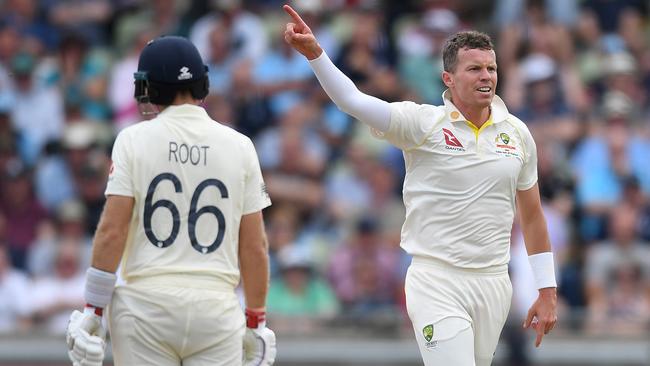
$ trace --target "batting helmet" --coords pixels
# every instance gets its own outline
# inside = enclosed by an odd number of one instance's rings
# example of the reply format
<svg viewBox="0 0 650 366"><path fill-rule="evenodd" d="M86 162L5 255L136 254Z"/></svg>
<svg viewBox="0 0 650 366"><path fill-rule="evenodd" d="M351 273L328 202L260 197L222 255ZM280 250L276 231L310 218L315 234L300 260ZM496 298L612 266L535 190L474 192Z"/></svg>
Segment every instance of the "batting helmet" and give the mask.
<svg viewBox="0 0 650 366"><path fill-rule="evenodd" d="M186 38L175 36L164 36L151 41L145 46L140 55L138 65L138 71L134 73L135 91L134 96L139 103L151 103L161 105L171 105L178 91L189 91L194 99L203 99L209 94L208 67L203 62L199 53L195 46Z"/></svg>

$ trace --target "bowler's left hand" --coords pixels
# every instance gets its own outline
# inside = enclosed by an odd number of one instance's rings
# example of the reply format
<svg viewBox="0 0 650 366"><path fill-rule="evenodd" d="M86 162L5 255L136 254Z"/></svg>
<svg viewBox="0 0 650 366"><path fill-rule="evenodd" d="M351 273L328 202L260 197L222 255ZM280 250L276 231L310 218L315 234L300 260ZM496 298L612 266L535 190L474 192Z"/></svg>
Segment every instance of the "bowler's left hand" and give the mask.
<svg viewBox="0 0 650 366"><path fill-rule="evenodd" d="M526 329L532 326L537 335L535 343L536 348L540 346L543 337L553 329L557 321L557 289L554 287L540 289L538 298L529 310L523 326Z"/></svg>

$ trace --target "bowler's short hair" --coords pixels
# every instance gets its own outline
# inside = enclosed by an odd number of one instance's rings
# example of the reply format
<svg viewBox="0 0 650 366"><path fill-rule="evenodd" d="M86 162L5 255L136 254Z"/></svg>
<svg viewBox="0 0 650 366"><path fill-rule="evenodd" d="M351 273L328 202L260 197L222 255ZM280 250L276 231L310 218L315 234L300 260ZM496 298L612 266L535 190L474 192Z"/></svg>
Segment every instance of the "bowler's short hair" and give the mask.
<svg viewBox="0 0 650 366"><path fill-rule="evenodd" d="M444 71L451 72L455 71L458 61L458 51L461 49L470 49L493 50L494 48L492 41L489 35L478 31L461 31L448 38L444 44L442 54Z"/></svg>

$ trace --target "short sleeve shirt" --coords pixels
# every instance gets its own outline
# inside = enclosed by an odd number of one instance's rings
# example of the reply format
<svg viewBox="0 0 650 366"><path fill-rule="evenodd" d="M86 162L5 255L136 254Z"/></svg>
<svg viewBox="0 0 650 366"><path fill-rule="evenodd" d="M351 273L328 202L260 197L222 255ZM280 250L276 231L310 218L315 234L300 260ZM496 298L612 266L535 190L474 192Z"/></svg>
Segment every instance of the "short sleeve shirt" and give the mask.
<svg viewBox="0 0 650 366"><path fill-rule="evenodd" d="M119 134L113 148L111 169L105 194L134 197L135 204L122 263L122 275L127 281L132 277L176 273L197 273L217 276L234 288L239 281L238 247L239 227L242 215L257 212L270 205L255 149L249 138L211 119L202 107L189 105L169 106L154 119L128 127Z"/></svg>
<svg viewBox="0 0 650 366"><path fill-rule="evenodd" d="M392 103L389 131L375 134L403 150L406 167L403 195L406 211L406 218L402 228L401 245L411 255L435 258L462 268L484 268L508 264L510 239L515 210L516 191L531 189L537 181L537 159L535 143L526 125L508 112L501 99L495 95L491 107L491 117L479 129L465 119L444 92L442 106L422 105L411 102Z"/></svg>

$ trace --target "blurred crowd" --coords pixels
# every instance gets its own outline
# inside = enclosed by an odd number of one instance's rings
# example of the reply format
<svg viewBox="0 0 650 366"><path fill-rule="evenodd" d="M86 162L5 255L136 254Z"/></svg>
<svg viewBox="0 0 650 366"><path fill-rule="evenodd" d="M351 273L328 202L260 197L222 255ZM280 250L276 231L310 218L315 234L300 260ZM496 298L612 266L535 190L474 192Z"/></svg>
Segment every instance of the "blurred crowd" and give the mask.
<svg viewBox="0 0 650 366"><path fill-rule="evenodd" d="M287 18L281 10L282 1L212 0L3 0L0 7L0 332L46 331L63 334L69 311L83 305L84 272L89 262L91 241L103 204L112 141L120 130L143 119L133 97L133 76L139 52L149 39L165 34L185 35L196 44L209 68L211 92L203 104L211 117L253 138L273 205L264 211L270 245L272 279L268 300L269 319L309 332L324 324L362 324L405 323L403 281L410 258L398 247L404 211L400 193L404 171L401 151L371 137L368 128L339 111L321 90L306 60L287 46L281 37ZM441 45L450 34L463 29L478 29L493 36L500 74L498 92L512 113L526 122L537 141L539 182L556 261L561 305L560 326L583 332L644 334L650 321L650 0L529 0L463 1L291 0L332 60L365 92L388 101L410 100L422 103L441 104ZM511 272L514 287L513 318L518 325L536 295L518 224L513 225Z"/></svg>

